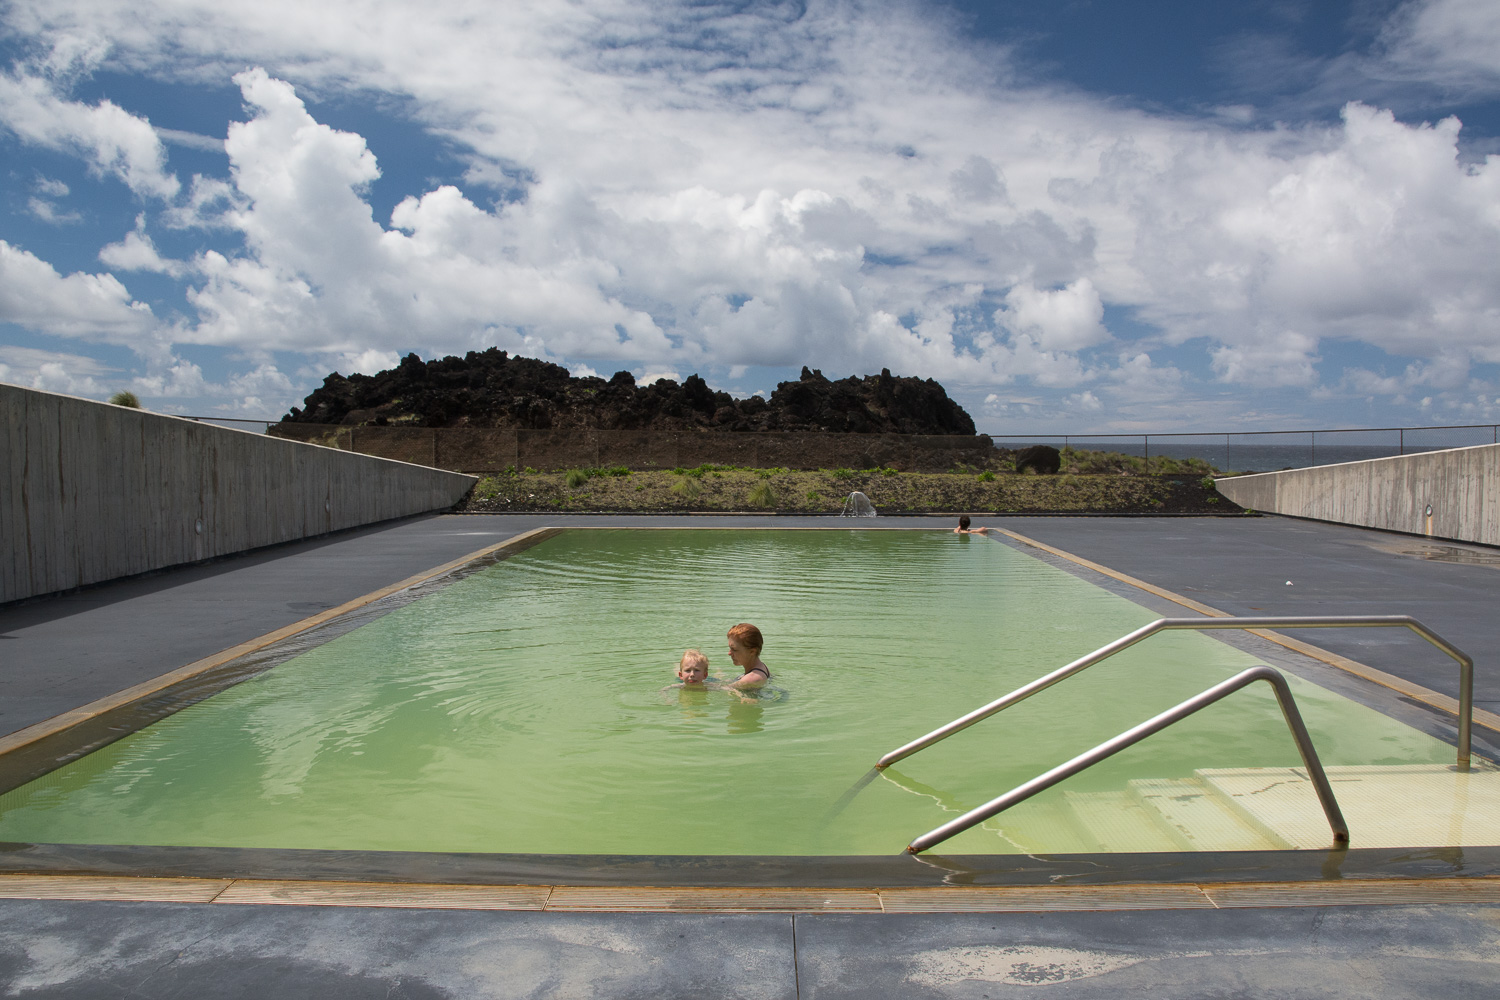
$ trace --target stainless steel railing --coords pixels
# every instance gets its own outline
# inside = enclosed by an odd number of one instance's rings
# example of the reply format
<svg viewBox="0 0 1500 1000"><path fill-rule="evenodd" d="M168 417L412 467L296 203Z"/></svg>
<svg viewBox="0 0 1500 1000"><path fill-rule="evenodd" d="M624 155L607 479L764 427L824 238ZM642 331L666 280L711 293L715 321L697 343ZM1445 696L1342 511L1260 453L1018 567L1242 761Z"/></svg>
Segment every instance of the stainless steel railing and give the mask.
<svg viewBox="0 0 1500 1000"><path fill-rule="evenodd" d="M1096 747L939 827L913 840L906 849L906 853L917 854L1037 794L1258 680L1268 681L1272 687L1332 830L1335 844L1346 845L1350 841L1348 828L1285 679L1279 672L1268 666L1260 665L1244 671Z"/></svg>
<svg viewBox="0 0 1500 1000"><path fill-rule="evenodd" d="M983 720L1159 632L1169 630L1324 628L1339 627L1404 627L1410 629L1457 661L1460 667L1460 683L1457 764L1459 771L1469 771L1471 759L1471 735L1473 703L1473 659L1411 616L1244 617L1159 619L1084 656L881 757L874 767L884 768Z"/></svg>

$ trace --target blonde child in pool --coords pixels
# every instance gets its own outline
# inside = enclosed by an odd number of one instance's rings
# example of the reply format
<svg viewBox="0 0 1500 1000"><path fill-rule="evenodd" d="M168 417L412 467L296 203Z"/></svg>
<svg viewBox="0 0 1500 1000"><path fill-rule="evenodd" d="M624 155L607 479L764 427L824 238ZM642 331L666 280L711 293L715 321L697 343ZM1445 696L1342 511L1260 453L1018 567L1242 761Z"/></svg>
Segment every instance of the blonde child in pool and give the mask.
<svg viewBox="0 0 1500 1000"><path fill-rule="evenodd" d="M718 687L717 682L710 682L708 678L709 662L705 654L695 649L688 649L682 655L676 673L680 683L675 685L669 685L669 689L674 688L703 690Z"/></svg>

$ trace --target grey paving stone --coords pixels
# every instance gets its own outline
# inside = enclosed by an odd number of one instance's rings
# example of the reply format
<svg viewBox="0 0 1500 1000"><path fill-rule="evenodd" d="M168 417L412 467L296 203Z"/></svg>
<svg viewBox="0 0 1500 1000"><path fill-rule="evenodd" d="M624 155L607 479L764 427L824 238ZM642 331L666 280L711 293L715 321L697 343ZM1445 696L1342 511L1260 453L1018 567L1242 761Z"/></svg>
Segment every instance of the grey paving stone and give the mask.
<svg viewBox="0 0 1500 1000"><path fill-rule="evenodd" d="M1500 990L1500 910L1490 907L1446 906L972 915L807 915L796 919L801 1000L996 1000L1013 997L1066 997L1072 1000L1149 996L1156 1000L1223 998L1394 1000L1411 998L1495 996Z"/></svg>
<svg viewBox="0 0 1500 1000"><path fill-rule="evenodd" d="M796 996L790 917L785 914L582 914L8 900L0 901L0 996L34 998L205 1000L254 997L281 1000L437 1000L441 998L592 998L785 1000Z"/></svg>
<svg viewBox="0 0 1500 1000"><path fill-rule="evenodd" d="M1491 708L1500 702L1500 659L1496 659L1496 607L1500 605L1500 565L1466 564L1425 558L1421 553L1449 547L1500 558L1500 551L1352 527L1269 516L1255 519L1195 518L1089 518L1021 517L987 519L983 523L1002 527L1236 615L1412 614L1475 658L1475 705ZM1285 633L1456 698L1459 674L1453 661L1407 630L1332 630L1289 631Z"/></svg>

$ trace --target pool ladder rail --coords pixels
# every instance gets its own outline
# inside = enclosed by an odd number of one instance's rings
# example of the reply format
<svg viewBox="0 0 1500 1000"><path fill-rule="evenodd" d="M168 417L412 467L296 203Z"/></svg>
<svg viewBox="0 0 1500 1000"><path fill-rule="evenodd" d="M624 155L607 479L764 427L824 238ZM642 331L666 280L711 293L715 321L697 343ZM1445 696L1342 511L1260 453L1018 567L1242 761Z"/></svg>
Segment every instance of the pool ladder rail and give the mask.
<svg viewBox="0 0 1500 1000"><path fill-rule="evenodd" d="M1166 618L1150 623L950 723L881 757L874 767L877 771L947 738L1159 632L1170 630L1321 628L1336 627L1402 627L1410 629L1457 661L1460 669L1457 770L1470 770L1473 685L1473 659L1413 617L1403 616L1339 616ZM1338 844L1348 844L1348 831L1284 677L1278 671L1262 665L1241 673L913 841L906 851L915 854L983 821L1259 679L1271 683Z"/></svg>

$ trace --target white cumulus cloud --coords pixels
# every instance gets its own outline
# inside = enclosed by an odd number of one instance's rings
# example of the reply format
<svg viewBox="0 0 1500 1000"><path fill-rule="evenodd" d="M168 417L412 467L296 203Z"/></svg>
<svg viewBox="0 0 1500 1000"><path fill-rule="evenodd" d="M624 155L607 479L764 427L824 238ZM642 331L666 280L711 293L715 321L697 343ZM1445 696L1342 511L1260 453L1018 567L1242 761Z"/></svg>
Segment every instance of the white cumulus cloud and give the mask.
<svg viewBox="0 0 1500 1000"><path fill-rule="evenodd" d="M63 99L55 94L51 81L41 77L0 72L0 124L28 143L81 155L96 172L117 176L136 194L158 198L172 198L180 188L176 177L166 171L162 145L149 123L106 99L93 106Z"/></svg>
<svg viewBox="0 0 1500 1000"><path fill-rule="evenodd" d="M62 276L49 264L25 250L0 239L0 320L60 335L102 340L130 340L156 326L155 318L147 305L133 300L125 287L111 274L90 274L79 272Z"/></svg>
<svg viewBox="0 0 1500 1000"><path fill-rule="evenodd" d="M174 340L240 351L290 351L360 369L415 351L436 355L492 346L556 360L591 359L652 373L807 364L834 372L909 371L975 390L1032 385L1085 414L1145 405L1191 380L1164 352L1193 352L1221 386L1357 389L1364 377L1323 370L1329 342L1358 341L1426 371L1500 362L1500 157L1471 163L1459 154L1459 121L1406 121L1377 106L1350 102L1337 123L1257 128L1247 114L1188 119L1151 113L1064 89L1017 82L1005 51L967 40L930 8L827 0L722 11L675 3L429 5L141 3L118 9L77 0L15 0L7 22L67 63L141 72L180 83L222 83L236 67L245 120L225 123L226 175L195 178L185 194L165 168L160 137L212 147L112 105L68 100L60 73L13 73L0 80L0 119L25 142L73 153L167 204L151 210L161 225L240 236L182 262L162 259L145 224L99 253L109 268L175 274L188 285ZM321 122L307 95L392 98L469 164L464 189L436 183L403 192L388 219L370 207L382 170L365 137ZM1496 66L1494 4L1427 0L1402 6L1380 41L1385 66L1426 61L1474 85ZM116 309L139 311L111 275L59 275ZM54 333L72 322L40 305L26 312L10 297L5 308ZM1424 384L1423 393L1473 400L1478 389L1463 378ZM1105 308L1118 307L1149 333L1106 327Z"/></svg>

